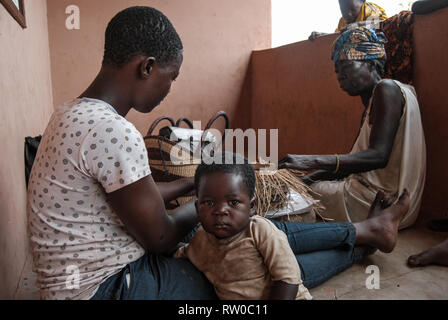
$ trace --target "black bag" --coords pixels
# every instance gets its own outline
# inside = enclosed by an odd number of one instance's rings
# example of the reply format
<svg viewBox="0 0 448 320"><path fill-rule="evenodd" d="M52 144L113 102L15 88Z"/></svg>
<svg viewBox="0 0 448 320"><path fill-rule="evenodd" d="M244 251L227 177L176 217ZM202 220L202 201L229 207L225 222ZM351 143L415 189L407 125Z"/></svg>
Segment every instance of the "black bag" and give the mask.
<svg viewBox="0 0 448 320"><path fill-rule="evenodd" d="M40 135L34 138L30 137L26 137L25 140L25 171L26 185L28 188L28 183L32 167L33 164L37 153L38 147L42 138L42 136Z"/></svg>

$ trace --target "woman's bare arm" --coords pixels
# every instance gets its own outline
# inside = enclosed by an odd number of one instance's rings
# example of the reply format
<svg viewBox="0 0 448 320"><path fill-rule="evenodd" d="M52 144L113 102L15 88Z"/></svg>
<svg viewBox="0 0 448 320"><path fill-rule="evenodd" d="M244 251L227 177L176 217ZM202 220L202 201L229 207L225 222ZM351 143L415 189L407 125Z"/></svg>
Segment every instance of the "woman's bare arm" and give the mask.
<svg viewBox="0 0 448 320"><path fill-rule="evenodd" d="M339 155L337 158L335 155L288 155L279 162L279 168L283 168L301 170L322 170L332 172L337 170L339 174L348 175L354 173L364 172L384 168L387 166L402 113L403 107L403 98L400 88L391 80L382 80L377 86L374 92L373 103L371 113L372 126L368 149L356 153Z"/></svg>
<svg viewBox="0 0 448 320"><path fill-rule="evenodd" d="M177 245L199 221L193 201L187 204L178 208L168 215L165 210L165 204L160 192L151 175L150 175L132 184L111 193L107 194L108 200L114 210L125 226L128 232L148 251L156 253L168 252Z"/></svg>
<svg viewBox="0 0 448 320"><path fill-rule="evenodd" d="M194 178L184 178L168 183L158 184L158 188L161 195L165 203L169 202L192 191L194 188Z"/></svg>

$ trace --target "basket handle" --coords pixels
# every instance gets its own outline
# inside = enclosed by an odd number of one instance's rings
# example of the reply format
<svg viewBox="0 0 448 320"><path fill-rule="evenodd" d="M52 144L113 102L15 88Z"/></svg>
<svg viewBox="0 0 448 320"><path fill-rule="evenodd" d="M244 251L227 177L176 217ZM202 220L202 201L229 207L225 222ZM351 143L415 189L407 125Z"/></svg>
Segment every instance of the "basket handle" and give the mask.
<svg viewBox="0 0 448 320"><path fill-rule="evenodd" d="M166 120L171 121L169 122L173 125L171 126L175 126L175 123L173 119L167 116L162 116L155 120L151 126L150 127L148 131L147 136L151 136L156 127L161 121Z"/></svg>
<svg viewBox="0 0 448 320"><path fill-rule="evenodd" d="M203 146L203 141L205 137L207 132L218 118L223 117L225 120L225 128L221 143L222 144L224 143L226 134L227 133L227 129L229 129L229 119L227 115L224 111L219 111L215 116L210 119L205 128L202 135L201 140L201 149L203 149L204 145Z"/></svg>
<svg viewBox="0 0 448 320"><path fill-rule="evenodd" d="M180 127L181 122L185 122L189 127L191 129L193 129L193 123L187 118L183 117L178 119L175 125L176 127Z"/></svg>

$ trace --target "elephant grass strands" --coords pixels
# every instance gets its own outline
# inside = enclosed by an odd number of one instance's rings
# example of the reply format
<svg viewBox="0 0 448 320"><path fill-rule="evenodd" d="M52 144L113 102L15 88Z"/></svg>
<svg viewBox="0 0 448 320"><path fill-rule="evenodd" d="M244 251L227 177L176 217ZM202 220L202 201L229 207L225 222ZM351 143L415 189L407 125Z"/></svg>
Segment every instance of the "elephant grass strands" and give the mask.
<svg viewBox="0 0 448 320"><path fill-rule="evenodd" d="M257 200L257 215L265 217L268 211L283 208L289 205L289 191L293 190L302 196L306 202L312 204L311 208L316 214L320 216L319 211L323 209L323 205L319 202L313 199L310 188L300 180L299 176L303 176L303 173L293 170L281 169L272 174L267 174L259 170L263 167L261 166L254 165L256 177L256 181L255 196Z"/></svg>

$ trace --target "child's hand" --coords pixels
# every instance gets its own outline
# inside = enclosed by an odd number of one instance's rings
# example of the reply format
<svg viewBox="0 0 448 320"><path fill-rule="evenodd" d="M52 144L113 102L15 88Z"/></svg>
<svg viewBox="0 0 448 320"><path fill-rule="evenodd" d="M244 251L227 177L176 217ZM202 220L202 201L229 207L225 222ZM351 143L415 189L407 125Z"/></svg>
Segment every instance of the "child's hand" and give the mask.
<svg viewBox="0 0 448 320"><path fill-rule="evenodd" d="M313 31L309 37L308 40L313 41L318 37L319 32Z"/></svg>
<svg viewBox="0 0 448 320"><path fill-rule="evenodd" d="M316 38L326 35L326 33L319 32L313 31L309 37L308 39L311 41L314 41Z"/></svg>

